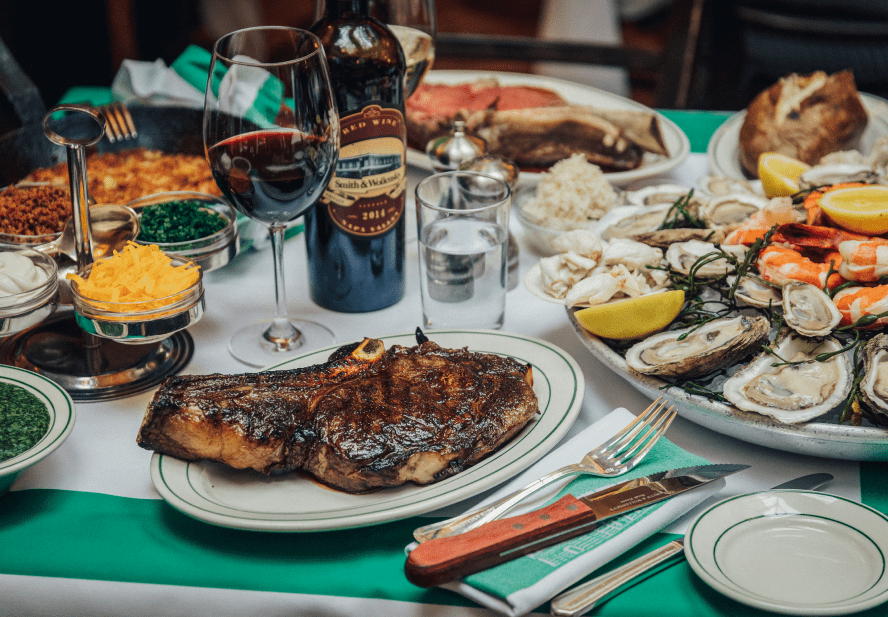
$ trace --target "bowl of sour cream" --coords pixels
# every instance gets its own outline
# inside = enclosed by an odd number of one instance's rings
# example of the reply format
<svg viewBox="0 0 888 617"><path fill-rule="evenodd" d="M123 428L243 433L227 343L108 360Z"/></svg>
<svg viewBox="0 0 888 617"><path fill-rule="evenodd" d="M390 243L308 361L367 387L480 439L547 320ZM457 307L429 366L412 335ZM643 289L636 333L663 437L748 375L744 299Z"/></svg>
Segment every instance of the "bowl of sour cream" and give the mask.
<svg viewBox="0 0 888 617"><path fill-rule="evenodd" d="M58 301L58 268L54 259L44 253L30 249L14 249L0 247L0 336L8 336L22 331L39 323L48 317L55 311Z"/></svg>

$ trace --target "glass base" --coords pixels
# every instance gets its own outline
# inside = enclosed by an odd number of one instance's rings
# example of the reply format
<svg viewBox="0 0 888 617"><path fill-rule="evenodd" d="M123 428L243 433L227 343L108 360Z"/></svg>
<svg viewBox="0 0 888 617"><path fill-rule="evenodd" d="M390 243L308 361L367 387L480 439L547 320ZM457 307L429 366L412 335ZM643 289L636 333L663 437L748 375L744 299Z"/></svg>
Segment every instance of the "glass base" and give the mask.
<svg viewBox="0 0 888 617"><path fill-rule="evenodd" d="M280 345L275 344L265 338L264 334L274 322L270 320L251 324L236 331L229 341L229 351L239 361L249 365L260 368L278 364L313 350L334 344L336 341L333 332L324 326L314 322L302 320L290 320L293 325L302 333L298 340L288 348L282 349Z"/></svg>

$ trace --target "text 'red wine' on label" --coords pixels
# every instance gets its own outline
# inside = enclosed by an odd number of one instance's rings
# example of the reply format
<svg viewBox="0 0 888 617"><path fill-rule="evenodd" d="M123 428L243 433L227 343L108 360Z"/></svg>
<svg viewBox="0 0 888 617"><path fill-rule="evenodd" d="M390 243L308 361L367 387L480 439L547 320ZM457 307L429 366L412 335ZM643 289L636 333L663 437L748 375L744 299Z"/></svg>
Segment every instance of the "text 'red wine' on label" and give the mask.
<svg viewBox="0 0 888 617"><path fill-rule="evenodd" d="M400 110L371 105L359 112L341 119L341 135L340 154L335 173L321 199L326 205L331 219L344 231L355 236L373 236L382 234L394 226L403 214L406 185L406 170L405 123Z"/></svg>

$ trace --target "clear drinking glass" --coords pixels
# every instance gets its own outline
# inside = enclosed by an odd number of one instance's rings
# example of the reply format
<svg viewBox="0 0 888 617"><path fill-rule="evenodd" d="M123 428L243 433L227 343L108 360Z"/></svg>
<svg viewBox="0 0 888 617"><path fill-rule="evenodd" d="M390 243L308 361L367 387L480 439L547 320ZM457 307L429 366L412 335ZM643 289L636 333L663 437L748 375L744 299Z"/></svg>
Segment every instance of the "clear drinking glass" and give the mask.
<svg viewBox="0 0 888 617"><path fill-rule="evenodd" d="M283 270L283 244L286 225L312 207L325 189L336 166L339 148L339 120L330 84L326 58L319 40L311 32L287 27L256 27L230 33L215 43L205 97L204 128L205 150L214 178L227 199L239 212L269 228L274 262L276 313L274 320L243 327L234 334L228 346L232 354L241 361L256 367L287 359L299 351L334 343L333 333L320 323L288 319Z"/></svg>
<svg viewBox="0 0 888 617"><path fill-rule="evenodd" d="M432 65L435 57L436 15L435 0L368 0L372 16L389 27L399 41L404 52L407 68L405 78L405 100L413 94ZM326 0L317 0L315 7L315 22L324 15Z"/></svg>
<svg viewBox="0 0 888 617"><path fill-rule="evenodd" d="M449 327L491 329L500 329L504 321L508 273L507 261L508 245L508 226L511 197L509 186L500 179L471 171L450 171L429 176L416 187L416 199L423 319L425 328L444 328Z"/></svg>

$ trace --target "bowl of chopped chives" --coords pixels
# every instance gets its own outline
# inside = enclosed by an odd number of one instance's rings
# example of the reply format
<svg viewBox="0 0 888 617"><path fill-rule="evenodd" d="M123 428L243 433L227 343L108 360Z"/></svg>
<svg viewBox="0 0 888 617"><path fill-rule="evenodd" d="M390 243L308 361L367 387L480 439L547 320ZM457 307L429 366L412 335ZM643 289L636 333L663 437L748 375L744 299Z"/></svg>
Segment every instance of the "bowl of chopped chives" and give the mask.
<svg viewBox="0 0 888 617"><path fill-rule="evenodd" d="M44 459L64 442L72 430L75 420L75 408L72 399L62 387L41 375L17 367L0 365L0 496L6 492L20 473Z"/></svg>
<svg viewBox="0 0 888 617"><path fill-rule="evenodd" d="M163 252L183 257L195 262L206 272L222 267L238 254L240 247L235 211L223 198L203 193L182 191L153 194L140 198L128 204L139 216L139 233L135 240L138 244L158 246Z"/></svg>
<svg viewBox="0 0 888 617"><path fill-rule="evenodd" d="M70 281L76 321L83 330L101 337L129 344L144 344L157 342L196 323L203 315L205 307L201 268L194 262L177 255L164 253L157 245L142 245L131 241L125 248L107 259L98 260L73 274L66 275Z"/></svg>

